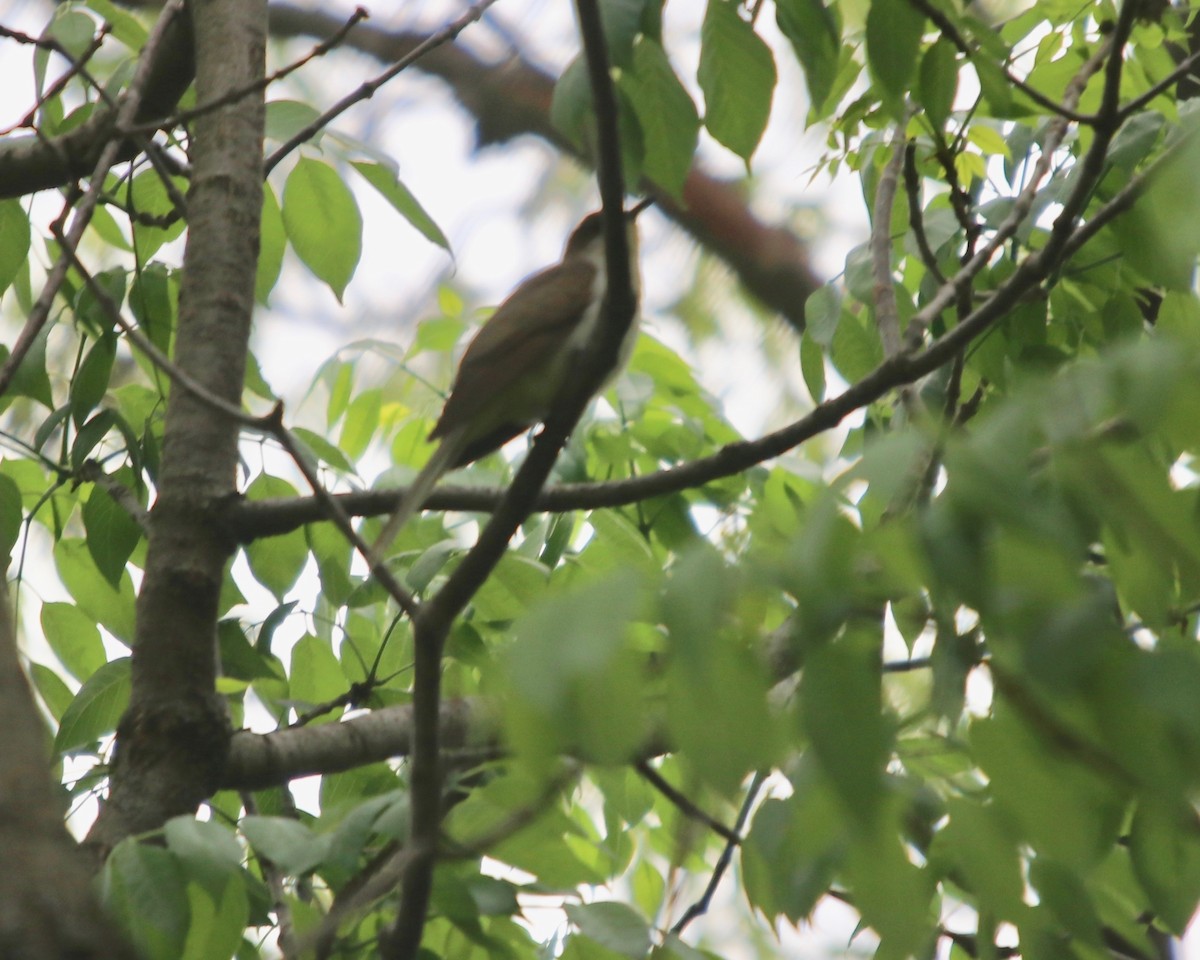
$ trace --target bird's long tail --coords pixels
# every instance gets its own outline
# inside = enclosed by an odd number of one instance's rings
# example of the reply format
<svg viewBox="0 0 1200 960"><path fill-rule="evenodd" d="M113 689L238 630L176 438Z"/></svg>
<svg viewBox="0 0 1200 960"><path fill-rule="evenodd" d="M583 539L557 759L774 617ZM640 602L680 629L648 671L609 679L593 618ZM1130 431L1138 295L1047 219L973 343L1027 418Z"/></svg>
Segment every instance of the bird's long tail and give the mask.
<svg viewBox="0 0 1200 960"><path fill-rule="evenodd" d="M436 450L403 496L370 550L368 561L371 571L382 560L388 548L411 516L421 508L439 479L457 460L463 446L462 436L457 435L445 436Z"/></svg>

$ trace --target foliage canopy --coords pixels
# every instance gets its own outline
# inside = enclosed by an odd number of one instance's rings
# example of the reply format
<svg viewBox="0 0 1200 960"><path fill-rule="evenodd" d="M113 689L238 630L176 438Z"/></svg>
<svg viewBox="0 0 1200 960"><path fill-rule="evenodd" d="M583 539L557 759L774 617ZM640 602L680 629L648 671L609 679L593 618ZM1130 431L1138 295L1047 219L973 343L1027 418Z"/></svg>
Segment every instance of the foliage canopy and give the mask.
<svg viewBox="0 0 1200 960"><path fill-rule="evenodd" d="M42 40L5 35L26 45L40 94L24 124L37 136L0 137L0 293L7 328L22 332L0 351L0 552L19 601L23 664L53 745L48 773L72 805L112 787L87 844L104 856L98 897L139 954L151 958L422 956L694 959L767 954L781 920L800 929L821 902L843 901L861 921L855 941L882 958L1167 956L1200 902L1200 244L1192 8L1044 2L987 18L955 0L707 0L695 62L671 26L672 3L600 2L626 181L729 262L764 304L794 321L765 347L763 400L786 424L747 439L724 416L699 366L644 332L628 372L587 412L539 495L534 487L497 542L511 545L484 561L487 524L521 459L498 453L439 495L391 549L390 582L366 571L348 534L370 540L393 501L380 488L412 477L473 314L448 287L405 349L378 343L347 344L315 372L303 404L268 412L278 400L247 345L253 303L268 310L286 263L298 262L340 300L356 280L367 188L433 243L450 247L435 221L378 147L339 131L257 61L223 53L216 5L169 4L156 24L106 0L57 4ZM772 266L721 234L698 156L727 150L751 168L771 123L787 128L777 88L785 60L801 68L809 104L807 122L826 135L819 173L856 178L870 214L870 238L847 257L844 274L787 306L753 283ZM558 79L536 131L567 153L593 158L608 146L581 51ZM471 56L397 38L396 73L410 62L466 89ZM720 339L719 303L681 303L694 346ZM366 27L318 17L297 31L334 35L328 47L364 45ZM195 81L154 72L172 43L196 46ZM540 896L563 908L556 937L521 922ZM224 41L261 47L265 17L249 12ZM735 907L701 920L714 886L738 889ZM224 139L241 124L243 169L222 166ZM464 95L484 139L504 121ZM222 78L222 60L259 64L247 78ZM205 217L226 218L212 248L200 240ZM232 281L206 269L227 242ZM787 374L794 367L807 395L791 410ZM62 187L61 213L28 198ZM397 367L386 379L367 356L384 355ZM320 775L299 804L293 780Z"/></svg>

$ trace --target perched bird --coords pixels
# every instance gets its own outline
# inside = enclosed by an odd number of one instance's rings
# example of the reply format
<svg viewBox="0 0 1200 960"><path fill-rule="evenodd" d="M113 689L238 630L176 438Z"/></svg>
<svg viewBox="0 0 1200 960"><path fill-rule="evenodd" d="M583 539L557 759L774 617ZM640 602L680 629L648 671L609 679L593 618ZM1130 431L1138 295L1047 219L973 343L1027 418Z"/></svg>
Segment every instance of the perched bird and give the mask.
<svg viewBox="0 0 1200 960"><path fill-rule="evenodd" d="M570 235L561 261L524 280L483 325L465 351L443 411L428 439L440 444L400 501L371 549L369 561L373 569L412 514L419 510L442 474L494 451L549 415L554 401L573 368L576 355L589 344L601 314L601 305L606 289L605 248L601 212L586 215ZM651 202L646 199L627 211L629 252L635 295L638 289L636 217ZM636 340L639 320L635 315L606 384L625 365Z"/></svg>

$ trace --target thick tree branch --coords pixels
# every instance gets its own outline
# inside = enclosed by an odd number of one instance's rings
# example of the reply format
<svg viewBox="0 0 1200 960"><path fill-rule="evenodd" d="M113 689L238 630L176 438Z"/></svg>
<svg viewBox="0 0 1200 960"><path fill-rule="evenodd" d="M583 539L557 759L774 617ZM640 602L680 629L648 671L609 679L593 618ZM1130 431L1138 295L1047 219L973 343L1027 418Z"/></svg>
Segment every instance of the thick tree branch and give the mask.
<svg viewBox="0 0 1200 960"><path fill-rule="evenodd" d="M119 727L111 795L88 839L103 850L128 835L159 827L170 816L189 813L215 789L228 747L228 719L215 687L217 599L233 546L211 520L216 505L233 494L237 458L238 424L186 389L172 392L167 409L157 501L152 511L145 577L138 598L131 701ZM208 392L236 409L241 400L258 252L264 103L260 93L198 118L194 129L189 223L175 352L177 366ZM263 75L266 37L266 0L205 0L194 7L198 98L203 102L249 86Z"/></svg>
<svg viewBox="0 0 1200 960"><path fill-rule="evenodd" d="M46 761L46 731L19 661L15 624L10 608L6 581L0 579L0 730L4 730L4 744L0 754L0 847L5 865L0 875L0 954L4 958L44 958L70 957L79 960L136 960L136 953L113 928L96 903L91 882L92 867L64 826L63 816Z"/></svg>

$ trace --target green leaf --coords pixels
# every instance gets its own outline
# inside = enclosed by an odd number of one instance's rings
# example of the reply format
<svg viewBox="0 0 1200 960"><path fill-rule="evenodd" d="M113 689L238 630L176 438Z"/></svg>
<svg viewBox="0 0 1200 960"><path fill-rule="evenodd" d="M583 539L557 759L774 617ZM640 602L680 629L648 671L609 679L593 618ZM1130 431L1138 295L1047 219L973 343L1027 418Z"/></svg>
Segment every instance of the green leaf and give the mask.
<svg viewBox="0 0 1200 960"><path fill-rule="evenodd" d="M810 766L802 766L793 777L796 792L786 799L769 799L756 811L750 832L741 849L741 865L746 895L749 903L772 919L783 916L796 925L808 917L818 902L827 892L844 859L847 842L841 802L822 777L816 776Z"/></svg>
<svg viewBox="0 0 1200 960"><path fill-rule="evenodd" d="M141 842L140 838L131 837L118 845L106 861L101 876L102 897L109 913L115 916L142 956L152 960L179 960L186 937L189 913L185 880L178 859L166 849Z"/></svg>
<svg viewBox="0 0 1200 960"><path fill-rule="evenodd" d="M71 674L84 682L106 663L107 659L99 631L95 623L75 605L61 602L52 602L42 604L40 619L44 635L55 655Z"/></svg>
<svg viewBox="0 0 1200 960"><path fill-rule="evenodd" d="M670 639L670 655L667 659L667 720L671 735L699 777L724 794L733 792L750 771L774 764L780 732L768 706L767 692L769 685L760 663L728 626L730 610L737 595L737 578L712 547L706 544L693 549L676 563L663 594L661 618Z"/></svg>
<svg viewBox="0 0 1200 960"><path fill-rule="evenodd" d="M378 387L358 392L347 408L338 444L352 461L361 458L379 426L380 416L382 409L382 392Z"/></svg>
<svg viewBox="0 0 1200 960"><path fill-rule="evenodd" d="M11 560L12 552L19 538L24 517L21 493L17 483L8 475L0 474L0 571L6 570Z"/></svg>
<svg viewBox="0 0 1200 960"><path fill-rule="evenodd" d="M801 685L801 712L805 729L823 769L840 795L848 812L867 825L876 820L883 794L883 772L889 744L889 731L883 719L877 645L866 631L850 634L808 652Z"/></svg>
<svg viewBox="0 0 1200 960"><path fill-rule="evenodd" d="M379 163L355 162L351 165L414 227L431 242L449 251L451 246L443 231L429 215L416 198L399 179L395 171Z"/></svg>
<svg viewBox="0 0 1200 960"><path fill-rule="evenodd" d="M46 353L47 341L52 325L47 323L35 337L17 369L8 391L15 396L25 396L37 401L49 409L54 410L52 391L46 368ZM10 349L5 345L0 343L0 362L6 362L10 355Z"/></svg>
<svg viewBox="0 0 1200 960"><path fill-rule="evenodd" d="M280 208L273 189L269 183L264 183L260 233L260 246L255 285L255 300L264 305L268 303L270 294L279 278L286 249L287 236Z"/></svg>
<svg viewBox="0 0 1200 960"><path fill-rule="evenodd" d="M87 538L88 549L99 570L114 588L118 588L127 563L142 535L140 528L130 515L100 486L94 486L81 511Z"/></svg>
<svg viewBox="0 0 1200 960"><path fill-rule="evenodd" d="M318 119L320 115L318 110L308 103L286 99L267 102L265 110L265 134L268 139L285 142Z"/></svg>
<svg viewBox="0 0 1200 960"><path fill-rule="evenodd" d="M866 48L868 64L874 77L885 95L885 100L894 100L892 112L896 113L909 88L916 71L921 38L926 20L907 0L872 0L867 16L866 27Z"/></svg>
<svg viewBox="0 0 1200 960"><path fill-rule="evenodd" d="M657 2L648 2L648 0L603 0L600 7L604 35L611 63L618 67L626 67L632 58L632 51L636 35L642 31L646 8L657 6Z"/></svg>
<svg viewBox="0 0 1200 960"><path fill-rule="evenodd" d="M578 55L570 62L556 81L551 101L549 115L552 125L578 148L583 148L588 140L589 122L592 116L590 87L585 60L582 55Z"/></svg>
<svg viewBox="0 0 1200 960"><path fill-rule="evenodd" d="M921 62L918 84L918 98L934 128L943 128L949 117L957 91L958 77L957 51L951 42L943 38L935 42L925 53Z"/></svg>
<svg viewBox="0 0 1200 960"><path fill-rule="evenodd" d="M1200 839L1197 835L1195 817L1189 805L1167 803L1148 799L1139 803L1134 815L1130 835L1130 853L1136 875L1154 910L1169 930L1177 936L1183 936L1193 917L1200 898Z"/></svg>
<svg viewBox="0 0 1200 960"><path fill-rule="evenodd" d="M832 342L840 320L842 299L840 292L831 284L826 284L809 295L804 305L806 330L817 345L828 348Z"/></svg>
<svg viewBox="0 0 1200 960"><path fill-rule="evenodd" d="M622 72L618 81L620 90L629 98L643 133L644 152L643 172L661 188L678 198L690 168L698 140L700 121L694 103L675 74L663 49L655 42L644 37L635 44L632 70Z"/></svg>
<svg viewBox="0 0 1200 960"><path fill-rule="evenodd" d="M214 892L221 890L228 879L240 872L244 856L242 848L232 830L217 821L201 821L189 815L171 818L164 827L164 836L169 848L188 868L188 873Z"/></svg>
<svg viewBox="0 0 1200 960"><path fill-rule="evenodd" d="M347 474L356 474L355 467L341 450L321 435L301 427L295 427L292 431L295 437L305 446L312 455L313 462L321 461L334 468Z"/></svg>
<svg viewBox="0 0 1200 960"><path fill-rule="evenodd" d="M153 263L144 268L134 277L129 296L130 309L151 341L163 352L169 354L176 320L178 289L167 269L162 263Z"/></svg>
<svg viewBox="0 0 1200 960"><path fill-rule="evenodd" d="M980 766L989 779L989 789L999 811L1029 844L1049 857L1078 869L1092 866L1117 840L1125 803L1112 786L1081 765L1050 754L1040 739L1008 710L997 710L995 716L972 723L969 737Z"/></svg>
<svg viewBox="0 0 1200 960"><path fill-rule="evenodd" d="M806 386L812 399L816 403L822 402L825 397L826 386L824 353L807 330L801 337L800 354L802 372Z"/></svg>
<svg viewBox="0 0 1200 960"><path fill-rule="evenodd" d="M1151 283L1172 290L1191 291L1197 256L1200 252L1200 219L1192 214L1200 205L1200 185L1194 175L1200 156L1194 130L1175 150L1156 172L1145 192L1131 210L1115 221L1113 228L1119 240L1123 257Z"/></svg>
<svg viewBox="0 0 1200 960"><path fill-rule="evenodd" d="M609 901L586 904L566 904L565 909L568 919L577 926L584 935L611 950L634 960L641 960L650 948L651 942L648 924L637 912L623 903Z"/></svg>
<svg viewBox="0 0 1200 960"><path fill-rule="evenodd" d="M749 163L766 127L777 77L773 56L769 48L755 32L752 25L740 17L737 3L726 0L709 0L701 31L701 51L697 78L705 97L705 125L714 138Z"/></svg>
<svg viewBox="0 0 1200 960"><path fill-rule="evenodd" d="M134 610L135 600L129 573L122 574L119 587L114 588L97 569L84 540L63 538L54 548L54 558L60 579L82 611L127 645L131 644L134 632Z"/></svg>
<svg viewBox="0 0 1200 960"><path fill-rule="evenodd" d="M274 594L277 600L282 601L285 595L295 584L308 559L308 548L303 529L295 529L281 535L257 539L244 547L249 566L255 578ZM245 491L246 499L253 500L294 498L297 494L295 488L285 480L261 472Z"/></svg>
<svg viewBox="0 0 1200 960"><path fill-rule="evenodd" d="M149 33L137 18L107 0L88 0L87 6L100 15L111 28L112 35L132 51L140 51L147 39Z"/></svg>
<svg viewBox="0 0 1200 960"><path fill-rule="evenodd" d="M71 448L71 463L73 468L78 470L90 456L93 451L117 425L118 419L114 411L107 409L102 409L79 428Z"/></svg>
<svg viewBox="0 0 1200 960"><path fill-rule="evenodd" d="M931 851L931 859L948 873L959 870L969 890L977 897L980 904L999 918L1013 922L1018 920L1023 907L1024 882L1017 844L1005 829L994 805L985 805L973 799L953 797L947 803L948 822L936 833Z"/></svg>
<svg viewBox="0 0 1200 960"><path fill-rule="evenodd" d="M355 197L334 169L322 162L303 156L289 175L284 189L282 216L289 240L301 259L316 277L328 284L340 303L346 286L353 275L361 255L362 220Z"/></svg>
<svg viewBox="0 0 1200 960"><path fill-rule="evenodd" d="M844 310L833 336L830 348L830 359L841 375L850 383L860 380L878 366L883 361L883 349L878 333L874 328L868 328L851 310Z"/></svg>
<svg viewBox="0 0 1200 960"><path fill-rule="evenodd" d="M60 722L76 696L59 675L49 668L37 662L31 662L29 666L29 675L38 694L56 722Z"/></svg>
<svg viewBox="0 0 1200 960"><path fill-rule="evenodd" d="M107 390L116 353L116 335L110 332L101 337L86 354L71 384L70 391L70 402L72 418L76 426L80 425L103 398Z"/></svg>
<svg viewBox="0 0 1200 960"><path fill-rule="evenodd" d="M131 688L131 660L127 657L117 659L105 664L87 679L64 714L55 739L54 750L60 753L68 753L81 747L89 746L98 739L115 731L118 722L128 704Z"/></svg>
<svg viewBox="0 0 1200 960"><path fill-rule="evenodd" d="M316 705L331 701L345 694L349 688L349 683L328 642L311 635L306 635L298 641L291 651L291 669L289 687L291 698L305 705ZM325 719L336 720L341 711L332 711Z"/></svg>
<svg viewBox="0 0 1200 960"><path fill-rule="evenodd" d="M238 874L226 879L216 900L202 885L188 883L187 894L190 911L190 922L180 960L210 960L234 956L241 944L250 913L245 879Z"/></svg>
<svg viewBox="0 0 1200 960"><path fill-rule="evenodd" d="M640 662L626 642L627 629L645 598L639 579L625 571L538 603L514 625L515 640L507 657L505 709L509 735L518 753L537 762L547 761L562 749L574 748L600 763L618 763L630 760L646 734L641 696L642 684Z"/></svg>
<svg viewBox="0 0 1200 960"><path fill-rule="evenodd" d="M836 15L836 8L827 7L821 0L776 0L776 15L779 28L792 45L805 74L812 110L819 115L834 86L838 71L839 50L841 46L841 31Z"/></svg>
<svg viewBox="0 0 1200 960"><path fill-rule="evenodd" d="M879 934L882 941L879 955L890 957L910 957L926 955L936 941L935 924L930 908L933 884L928 874L910 860L899 836L898 823L890 818L877 824L877 833L856 837L850 848L846 870L855 905L863 920Z"/></svg>
<svg viewBox="0 0 1200 960"><path fill-rule="evenodd" d="M30 228L28 218L20 201L12 199L0 201L0 295L4 292L13 281L25 263L30 247Z"/></svg>
<svg viewBox="0 0 1200 960"><path fill-rule="evenodd" d="M163 244L180 236L185 228L185 222L181 211L177 211L157 169L148 169L135 176L125 196L131 213L157 219L163 222L172 215L176 218L166 226L149 225L134 218L131 225L138 262L148 262ZM186 193L189 184L182 178L174 178L173 183L180 195Z"/></svg>
<svg viewBox="0 0 1200 960"><path fill-rule="evenodd" d="M255 851L275 863L284 873L296 876L307 874L323 862L327 854L331 839L329 835L319 836L302 823L290 818L252 815L244 818L241 825L242 831Z"/></svg>

